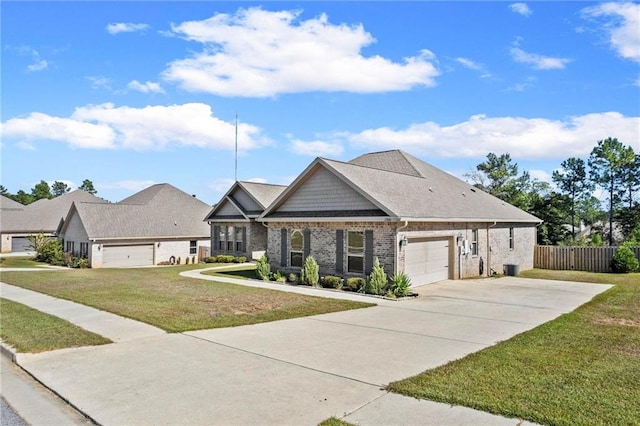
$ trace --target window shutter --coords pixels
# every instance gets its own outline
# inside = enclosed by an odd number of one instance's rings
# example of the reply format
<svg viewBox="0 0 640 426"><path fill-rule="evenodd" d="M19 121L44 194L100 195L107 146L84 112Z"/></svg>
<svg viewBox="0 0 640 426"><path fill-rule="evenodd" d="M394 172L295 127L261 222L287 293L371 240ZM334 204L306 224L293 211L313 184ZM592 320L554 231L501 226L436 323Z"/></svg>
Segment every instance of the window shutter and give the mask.
<svg viewBox="0 0 640 426"><path fill-rule="evenodd" d="M373 266L373 261L374 255L373 251L374 246L373 241L373 230L367 230L364 232L365 242L365 260L364 258L365 263L364 267L366 276L372 272Z"/></svg>
<svg viewBox="0 0 640 426"><path fill-rule="evenodd" d="M310 239L311 233L309 229L305 229L303 232L303 254L305 260L310 254Z"/></svg>
<svg viewBox="0 0 640 426"><path fill-rule="evenodd" d="M243 227L242 228L242 250L244 253L248 253L247 242L247 227L245 226Z"/></svg>
<svg viewBox="0 0 640 426"><path fill-rule="evenodd" d="M344 230L337 230L336 233L336 273L340 274L344 272Z"/></svg>
<svg viewBox="0 0 640 426"><path fill-rule="evenodd" d="M280 264L283 268L287 266L287 245L288 231L286 228L282 228L281 231L281 257Z"/></svg>
<svg viewBox="0 0 640 426"><path fill-rule="evenodd" d="M211 253L218 250L219 245L219 241L220 227L217 225L213 226L212 227L212 242Z"/></svg>

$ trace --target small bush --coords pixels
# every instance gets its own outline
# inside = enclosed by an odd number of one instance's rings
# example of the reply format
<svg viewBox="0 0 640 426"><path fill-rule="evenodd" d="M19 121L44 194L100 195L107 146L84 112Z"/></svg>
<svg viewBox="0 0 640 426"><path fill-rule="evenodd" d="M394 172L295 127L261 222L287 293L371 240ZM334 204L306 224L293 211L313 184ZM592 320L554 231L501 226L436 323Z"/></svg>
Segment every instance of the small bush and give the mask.
<svg viewBox="0 0 640 426"><path fill-rule="evenodd" d="M194 256L196 255L192 256L192 264L196 264L196 256Z"/></svg>
<svg viewBox="0 0 640 426"><path fill-rule="evenodd" d="M313 256L308 256L305 260L304 266L301 272L301 280L303 284L309 285L315 287L319 287L319 269L318 265Z"/></svg>
<svg viewBox="0 0 640 426"><path fill-rule="evenodd" d="M202 260L206 263L214 263L216 262L216 258L212 256L207 256L209 257L206 257Z"/></svg>
<svg viewBox="0 0 640 426"><path fill-rule="evenodd" d="M361 290L366 284L366 280L364 278L358 277L351 277L346 280L343 286L343 289L347 291L352 291L357 292Z"/></svg>
<svg viewBox="0 0 640 426"><path fill-rule="evenodd" d="M176 264L179 265L181 264L181 257L178 257L176 261Z"/></svg>
<svg viewBox="0 0 640 426"><path fill-rule="evenodd" d="M284 283L286 282L286 278L284 274L282 272L278 271L277 270L275 274L273 274L273 278L276 282L280 283Z"/></svg>
<svg viewBox="0 0 640 426"><path fill-rule="evenodd" d="M189 266L190 260L190 258L188 257L186 257L185 261L187 266L188 264Z"/></svg>
<svg viewBox="0 0 640 426"><path fill-rule="evenodd" d="M256 273L259 278L266 281L270 280L271 270L268 258L264 255L258 259L256 269Z"/></svg>
<svg viewBox="0 0 640 426"><path fill-rule="evenodd" d="M230 255L217 255L216 258L216 262L219 263L233 263L234 261L234 256Z"/></svg>
<svg viewBox="0 0 640 426"><path fill-rule="evenodd" d="M244 263L248 260L247 259L245 256L240 256L235 258L234 259L234 263Z"/></svg>
<svg viewBox="0 0 640 426"><path fill-rule="evenodd" d="M342 288L342 278L335 276L325 276L322 285L326 288L331 288L338 289Z"/></svg>
<svg viewBox="0 0 640 426"><path fill-rule="evenodd" d="M293 273L289 273L287 277L287 281L292 284L298 284L299 280L299 278L297 274Z"/></svg>
<svg viewBox="0 0 640 426"><path fill-rule="evenodd" d="M60 266L65 265L64 253L61 241L56 239L45 236L41 233L36 235L31 235L27 237L36 253L35 260L41 262L45 262L54 265Z"/></svg>
<svg viewBox="0 0 640 426"><path fill-rule="evenodd" d="M611 261L610 265L613 272L618 273L627 273L637 271L640 267L640 263L636 257L634 253L627 245L623 245L616 250Z"/></svg>
<svg viewBox="0 0 640 426"><path fill-rule="evenodd" d="M409 289L411 282L408 276L403 272L398 272L391 277L388 292L389 293L396 297L404 297L410 295Z"/></svg>
<svg viewBox="0 0 640 426"><path fill-rule="evenodd" d="M360 291L366 293L370 294L379 295L383 294L383 290L387 285L387 277L383 267L381 266L378 258L376 256L371 274L367 283Z"/></svg>

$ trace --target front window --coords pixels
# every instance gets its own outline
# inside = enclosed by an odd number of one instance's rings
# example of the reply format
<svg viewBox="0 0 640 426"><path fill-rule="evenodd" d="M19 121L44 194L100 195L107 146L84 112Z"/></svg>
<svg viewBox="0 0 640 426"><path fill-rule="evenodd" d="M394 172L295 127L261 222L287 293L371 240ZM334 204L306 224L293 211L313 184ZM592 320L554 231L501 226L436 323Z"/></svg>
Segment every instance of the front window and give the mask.
<svg viewBox="0 0 640 426"><path fill-rule="evenodd" d="M243 239L244 227L239 227L236 232L235 243L235 251L238 252L242 252L244 251L243 244Z"/></svg>
<svg viewBox="0 0 640 426"><path fill-rule="evenodd" d="M80 257L83 258L87 258L88 256L88 243L86 242L81 242L80 245Z"/></svg>
<svg viewBox="0 0 640 426"><path fill-rule="evenodd" d="M226 234L225 227L220 226L220 230L219 233L218 246L218 250L223 251L225 251L224 250L226 246Z"/></svg>
<svg viewBox="0 0 640 426"><path fill-rule="evenodd" d="M347 256L348 272L359 273L364 273L364 233L357 231L348 231L348 251Z"/></svg>
<svg viewBox="0 0 640 426"><path fill-rule="evenodd" d="M471 254L474 256L478 255L478 230L473 228L472 232L471 249Z"/></svg>
<svg viewBox="0 0 640 426"><path fill-rule="evenodd" d="M303 267L303 250L304 240L303 233L299 230L295 230L291 233L290 256L291 267Z"/></svg>
<svg viewBox="0 0 640 426"><path fill-rule="evenodd" d="M234 249L235 232L235 228L230 226L229 228L228 226L227 237L227 251L232 252Z"/></svg>
<svg viewBox="0 0 640 426"><path fill-rule="evenodd" d="M190 240L190 255L194 255L197 254L197 242L196 240L192 240L191 242Z"/></svg>
<svg viewBox="0 0 640 426"><path fill-rule="evenodd" d="M509 247L512 251L514 248L514 229L515 228L511 227L509 229Z"/></svg>

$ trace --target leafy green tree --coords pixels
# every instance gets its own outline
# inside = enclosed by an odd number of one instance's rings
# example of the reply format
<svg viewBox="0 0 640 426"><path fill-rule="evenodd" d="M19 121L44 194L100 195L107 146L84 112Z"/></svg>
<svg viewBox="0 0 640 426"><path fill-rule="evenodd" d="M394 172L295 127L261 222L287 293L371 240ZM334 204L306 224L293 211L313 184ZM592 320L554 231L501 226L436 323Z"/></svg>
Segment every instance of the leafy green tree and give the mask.
<svg viewBox="0 0 640 426"><path fill-rule="evenodd" d="M31 194L36 200L45 199L49 199L54 198L49 185L46 181L42 180L31 189Z"/></svg>
<svg viewBox="0 0 640 426"><path fill-rule="evenodd" d="M547 245L557 245L566 241L569 236L569 231L565 228L566 218L566 212L570 204L570 200L568 196L554 192L544 193L531 193L532 205L529 212L544 221L537 228L537 240L538 244Z"/></svg>
<svg viewBox="0 0 640 426"><path fill-rule="evenodd" d="M576 206L579 201L589 196L594 187L593 183L588 178L584 160L573 157L561 162L562 169L553 172L552 179L563 193L569 195L571 202L571 214L572 236L575 239L576 210Z"/></svg>
<svg viewBox="0 0 640 426"><path fill-rule="evenodd" d="M11 195L7 189L7 188L2 185L0 185L0 195L2 195L6 197L11 198Z"/></svg>
<svg viewBox="0 0 640 426"><path fill-rule="evenodd" d="M316 261L313 256L309 256L305 258L304 266L301 272L301 279L300 277L302 283L308 285L315 287L319 287L319 267Z"/></svg>
<svg viewBox="0 0 640 426"><path fill-rule="evenodd" d="M376 295L380 295L383 293L383 289L387 286L387 276L382 265L380 263L378 258L376 256L374 263L373 268L366 286L364 290L367 293Z"/></svg>
<svg viewBox="0 0 640 426"><path fill-rule="evenodd" d="M609 234L608 239L609 245L613 245L613 223L616 206L621 200L626 188L626 173L635 162L635 155L632 148L624 145L615 138L609 138L597 142L591 153L588 162L590 169L590 178L595 185L608 191L609 213Z"/></svg>
<svg viewBox="0 0 640 426"><path fill-rule="evenodd" d="M94 195L98 192L95 189L92 181L88 179L84 179L86 180L83 180L82 185L77 189L80 189Z"/></svg>
<svg viewBox="0 0 640 426"><path fill-rule="evenodd" d="M13 198L16 201L24 205L27 205L32 203L37 200L36 199L32 194L27 193L23 190L19 190Z"/></svg>
<svg viewBox="0 0 640 426"><path fill-rule="evenodd" d="M466 175L473 180L475 186L507 202L511 202L515 195L517 184L516 180L518 175L518 165L513 163L509 153L503 154L499 156L493 153L489 153L486 160L476 166L476 171Z"/></svg>
<svg viewBox="0 0 640 426"><path fill-rule="evenodd" d="M69 192L70 192L71 188L65 183L60 181L56 181L52 184L51 189L54 197L59 197L57 196L63 195Z"/></svg>

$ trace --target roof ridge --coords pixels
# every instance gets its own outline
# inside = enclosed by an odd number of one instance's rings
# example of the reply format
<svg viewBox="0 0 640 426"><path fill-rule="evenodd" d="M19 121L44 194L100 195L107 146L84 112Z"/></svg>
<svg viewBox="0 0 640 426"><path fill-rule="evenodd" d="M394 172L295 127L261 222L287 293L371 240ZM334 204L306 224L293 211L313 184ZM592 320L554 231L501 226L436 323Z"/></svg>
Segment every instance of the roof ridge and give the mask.
<svg viewBox="0 0 640 426"><path fill-rule="evenodd" d="M349 161L332 160L320 157L323 159L327 160L341 163L352 166L356 166L368 169L386 172L394 174L401 175L409 176L423 179L425 178L419 170L415 168L414 164L404 155L404 151L397 149L389 150L364 154L353 159ZM365 156L377 154L386 153L387 152L399 152L407 161L411 167L417 174L406 173L397 171L394 171L377 167L374 167L370 165L365 165L357 163L352 163L352 161Z"/></svg>

